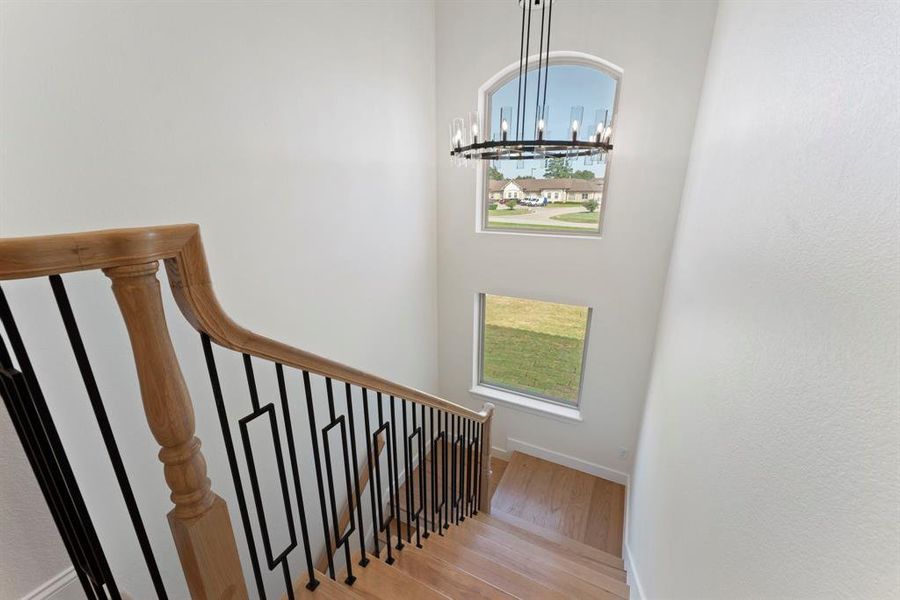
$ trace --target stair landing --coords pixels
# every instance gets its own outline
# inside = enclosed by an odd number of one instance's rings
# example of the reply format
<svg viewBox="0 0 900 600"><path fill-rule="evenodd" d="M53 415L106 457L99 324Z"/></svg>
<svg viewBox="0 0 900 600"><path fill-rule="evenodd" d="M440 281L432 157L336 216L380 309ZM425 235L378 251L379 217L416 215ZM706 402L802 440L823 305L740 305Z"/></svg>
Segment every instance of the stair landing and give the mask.
<svg viewBox="0 0 900 600"><path fill-rule="evenodd" d="M519 525L530 524L617 556L621 558L625 502L625 486L525 454L514 452L505 468L492 498L491 509L494 516L510 515Z"/></svg>

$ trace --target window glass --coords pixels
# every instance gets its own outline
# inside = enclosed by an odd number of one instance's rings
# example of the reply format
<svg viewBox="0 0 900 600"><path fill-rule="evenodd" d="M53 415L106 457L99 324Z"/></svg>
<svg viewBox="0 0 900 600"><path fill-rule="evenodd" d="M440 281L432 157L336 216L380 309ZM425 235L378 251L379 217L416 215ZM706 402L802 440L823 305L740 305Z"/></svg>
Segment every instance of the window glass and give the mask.
<svg viewBox="0 0 900 600"><path fill-rule="evenodd" d="M485 163L486 198L513 182L518 188L516 193L506 195L506 200L513 199L515 203L505 202L502 194L496 205L484 202L484 228L494 229L565 233L599 233L601 212L607 185L607 158L583 157L570 159L499 160ZM545 139L567 139L570 135L570 109L574 106L584 106L583 131L593 131L606 113L612 121L618 79L601 69L581 64L551 64L548 77L549 83L545 114ZM486 133L494 139L499 139L500 110L511 106L514 114L519 90L519 79L514 77L487 94L486 105L490 116ZM524 109L525 139L535 139L537 105L529 103ZM537 72L529 71L529 85L535 85ZM511 124L510 136L517 129Z"/></svg>
<svg viewBox="0 0 900 600"><path fill-rule="evenodd" d="M481 384L537 397L565 405L578 405L590 311L588 307L493 295L483 293L481 304L482 311L480 377Z"/></svg>

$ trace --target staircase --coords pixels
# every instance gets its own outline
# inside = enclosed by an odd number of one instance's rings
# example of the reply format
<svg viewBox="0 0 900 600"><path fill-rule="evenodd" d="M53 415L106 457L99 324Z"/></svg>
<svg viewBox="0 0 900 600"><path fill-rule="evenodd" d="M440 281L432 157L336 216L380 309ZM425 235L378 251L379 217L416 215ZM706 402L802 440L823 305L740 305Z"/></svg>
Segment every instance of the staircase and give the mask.
<svg viewBox="0 0 900 600"><path fill-rule="evenodd" d="M630 597L623 560L617 556L494 508L490 514L480 512L422 540L420 548L415 545L415 529L407 530L401 525L401 539L391 535L392 546L403 543L403 550L393 552L394 562L388 566L383 546L365 569L354 569L356 579L352 586L342 583L346 572L334 581L321 574L322 585L313 592L305 588L306 579L298 582L295 593L300 598L445 599L504 599L539 600L588 599L621 600ZM413 477L412 495L417 494L418 477ZM401 501L401 523L406 517L405 503ZM426 477L431 475L431 459L426 461ZM501 482L493 482L492 488L503 486ZM401 488L401 498L405 498L405 484ZM381 542L386 544L387 538L381 535Z"/></svg>
<svg viewBox="0 0 900 600"><path fill-rule="evenodd" d="M153 587L132 596L168 599L173 586L187 586L192 599L298 598L455 599L484 598L556 599L573 598L625 599L629 596L622 558L564 534L574 532L525 520L491 499L523 477L510 477L518 458L491 471L493 405L474 410L261 336L235 324L222 310L214 293L197 225L178 225L0 240L0 281L47 277L76 362L143 559L134 569L145 568ZM133 581L134 572L114 573L91 517L96 517L82 495L36 371L14 316L18 308L0 290L0 393L87 598L127 598L122 580ZM158 455L173 505L168 515L146 514L130 480L147 473L128 473L97 382L62 275L84 270L102 270L109 280L130 340L147 426L161 447ZM157 273L160 261L165 264L170 290L184 318L198 332L211 386L197 396L214 404L232 481L216 480L216 488L233 490L237 510L214 491L195 429L194 404L169 336ZM162 571L144 519L156 524L166 517L183 573ZM597 523L587 512L573 519L568 509L582 501L553 483L555 475L541 480L562 522ZM247 381L240 391L219 374L236 368ZM606 550L618 551L622 531L613 527ZM275 484L260 485L260 470L278 476ZM314 468L314 477L301 478L301 461ZM268 533L277 530L289 539L277 546ZM527 498L544 494L507 490L506 495ZM574 482L585 475L563 474L558 481ZM577 488L590 491L595 483L578 480ZM313 499L317 510L306 510L304 498ZM268 446L267 455L253 449Z"/></svg>

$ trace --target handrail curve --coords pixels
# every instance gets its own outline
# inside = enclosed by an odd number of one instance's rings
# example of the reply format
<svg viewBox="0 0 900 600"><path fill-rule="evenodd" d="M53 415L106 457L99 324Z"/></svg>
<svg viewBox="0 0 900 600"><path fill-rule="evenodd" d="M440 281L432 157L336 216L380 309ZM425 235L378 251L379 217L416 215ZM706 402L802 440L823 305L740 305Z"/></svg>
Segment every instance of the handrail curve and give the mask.
<svg viewBox="0 0 900 600"><path fill-rule="evenodd" d="M54 235L0 239L0 280L16 279L164 261L173 295L183 315L193 327L219 345L246 354L436 408L482 423L491 419L491 408L478 412L436 396L351 367L257 334L237 324L224 312L214 292L198 224L182 224L149 227L117 229Z"/></svg>

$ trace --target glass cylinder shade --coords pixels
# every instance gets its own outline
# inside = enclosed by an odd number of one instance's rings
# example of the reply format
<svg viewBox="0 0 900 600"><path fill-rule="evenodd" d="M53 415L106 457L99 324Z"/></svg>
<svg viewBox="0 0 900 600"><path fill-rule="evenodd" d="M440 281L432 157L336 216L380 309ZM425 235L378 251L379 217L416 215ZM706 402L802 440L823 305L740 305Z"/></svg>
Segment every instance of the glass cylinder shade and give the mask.
<svg viewBox="0 0 900 600"><path fill-rule="evenodd" d="M552 139L548 127L550 116L550 111L549 106L540 105L537 107L535 127L535 139L539 140Z"/></svg>
<svg viewBox="0 0 900 600"><path fill-rule="evenodd" d="M583 123L584 106L573 106L570 111L569 128L569 134L572 140L574 141L578 139L581 132L584 128Z"/></svg>
<svg viewBox="0 0 900 600"><path fill-rule="evenodd" d="M502 141L508 139L509 134L512 124L512 118L513 110L511 106L501 107L499 121L497 125L498 136L495 139Z"/></svg>
<svg viewBox="0 0 900 600"><path fill-rule="evenodd" d="M477 112L468 112L468 126L467 131L469 144L476 144L483 141L480 116Z"/></svg>

